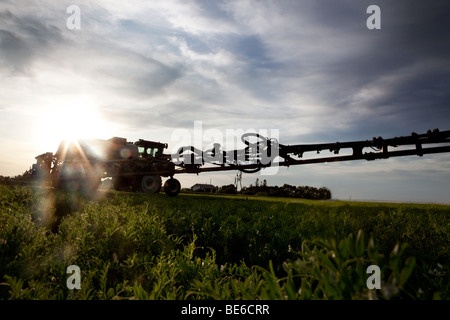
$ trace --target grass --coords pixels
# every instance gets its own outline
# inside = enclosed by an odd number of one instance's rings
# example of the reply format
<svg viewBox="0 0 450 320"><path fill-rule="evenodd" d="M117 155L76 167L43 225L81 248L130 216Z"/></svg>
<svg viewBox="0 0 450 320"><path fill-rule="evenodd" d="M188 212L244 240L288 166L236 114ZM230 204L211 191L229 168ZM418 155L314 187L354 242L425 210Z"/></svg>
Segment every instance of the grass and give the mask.
<svg viewBox="0 0 450 320"><path fill-rule="evenodd" d="M449 254L450 206L388 203L368 203L290 199L267 197L221 196L181 194L174 198L161 194L150 195L134 193L102 192L94 199L78 194L69 194L48 189L0 186L0 299L220 299L419 299L449 299ZM365 271L369 265L378 265L381 270L381 290L369 290L365 282L370 275ZM71 264L81 268L81 290L68 290L66 269Z"/></svg>

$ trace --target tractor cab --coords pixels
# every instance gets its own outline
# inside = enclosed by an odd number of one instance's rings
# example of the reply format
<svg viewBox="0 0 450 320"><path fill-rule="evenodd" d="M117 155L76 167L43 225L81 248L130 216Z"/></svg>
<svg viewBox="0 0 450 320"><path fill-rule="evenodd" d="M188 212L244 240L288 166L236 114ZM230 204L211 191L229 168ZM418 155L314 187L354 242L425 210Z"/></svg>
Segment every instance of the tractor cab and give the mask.
<svg viewBox="0 0 450 320"><path fill-rule="evenodd" d="M163 143L151 141L140 139L140 140L135 142L134 145L136 145L138 149L138 153L140 158L146 158L155 157L153 158L159 157L163 155L164 149L168 147L167 143Z"/></svg>

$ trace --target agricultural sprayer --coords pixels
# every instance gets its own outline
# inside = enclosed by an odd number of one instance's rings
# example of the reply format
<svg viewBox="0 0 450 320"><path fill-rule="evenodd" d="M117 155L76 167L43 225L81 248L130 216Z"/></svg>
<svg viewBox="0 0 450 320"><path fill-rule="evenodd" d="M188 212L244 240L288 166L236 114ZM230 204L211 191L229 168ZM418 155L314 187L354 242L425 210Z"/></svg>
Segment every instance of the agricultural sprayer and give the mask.
<svg viewBox="0 0 450 320"><path fill-rule="evenodd" d="M422 134L411 133L411 135L386 139L380 137L362 141L290 145L282 145L278 140L267 138L257 133L247 133L241 136L245 148L228 151L222 150L220 144L215 144L212 149L203 151L192 146L181 147L175 154L163 153L168 144L140 139L135 142L129 142L124 138L115 137L108 140L88 139L62 142L55 154L48 152L36 157L37 162L32 166L31 175L50 183L55 187L70 190L95 191L103 179L108 178L112 179L114 189L125 191L139 191L149 193L159 193L162 188L162 177L168 177L163 186L164 192L171 197L177 195L181 189L180 182L173 177L177 174L211 172L215 171L236 170L247 173L254 173L266 168L273 167L356 160L372 160L414 155L421 156L428 154L450 152L450 131L441 131L434 129ZM318 155L323 151L331 154L327 156ZM342 150L348 150L343 154L339 155Z"/></svg>

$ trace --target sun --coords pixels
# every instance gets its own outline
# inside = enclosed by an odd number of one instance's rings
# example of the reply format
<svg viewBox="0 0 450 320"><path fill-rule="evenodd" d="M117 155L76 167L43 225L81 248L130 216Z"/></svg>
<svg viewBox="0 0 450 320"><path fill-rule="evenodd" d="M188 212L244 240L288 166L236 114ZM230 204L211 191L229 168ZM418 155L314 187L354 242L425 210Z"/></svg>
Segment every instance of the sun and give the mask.
<svg viewBox="0 0 450 320"><path fill-rule="evenodd" d="M96 138L100 139L107 138L110 131L107 123L102 117L94 100L87 97L82 96L68 101L62 101L57 105L54 104L46 109L40 116L39 125L39 138L40 144L50 149L45 151L56 150L60 142L64 140L75 140L85 138Z"/></svg>

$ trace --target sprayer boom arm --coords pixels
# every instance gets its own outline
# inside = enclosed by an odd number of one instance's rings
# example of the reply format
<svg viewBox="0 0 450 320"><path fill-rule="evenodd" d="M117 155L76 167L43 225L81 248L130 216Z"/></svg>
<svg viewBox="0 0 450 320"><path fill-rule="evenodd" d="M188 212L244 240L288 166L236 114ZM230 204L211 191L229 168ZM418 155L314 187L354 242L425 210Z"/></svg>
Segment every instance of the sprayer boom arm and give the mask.
<svg viewBox="0 0 450 320"><path fill-rule="evenodd" d="M196 173L216 171L236 170L252 173L271 166L286 166L319 163L358 160L368 160L385 159L393 157L417 155L421 156L428 154L450 152L450 131L441 131L435 129L424 134L413 133L409 136L396 137L387 139L379 137L371 140L359 141L314 144L284 145L275 140L263 137L258 134L247 134L242 137L242 141L247 145L244 150L222 151L219 146L207 151L202 151L193 147L184 147L179 149L177 154L171 156L177 168L174 173ZM319 154L323 151L329 152L332 156L303 158L307 152ZM338 155L342 150L348 150L346 155ZM257 138L256 142L250 143L250 137ZM368 153L367 148L371 149Z"/></svg>

